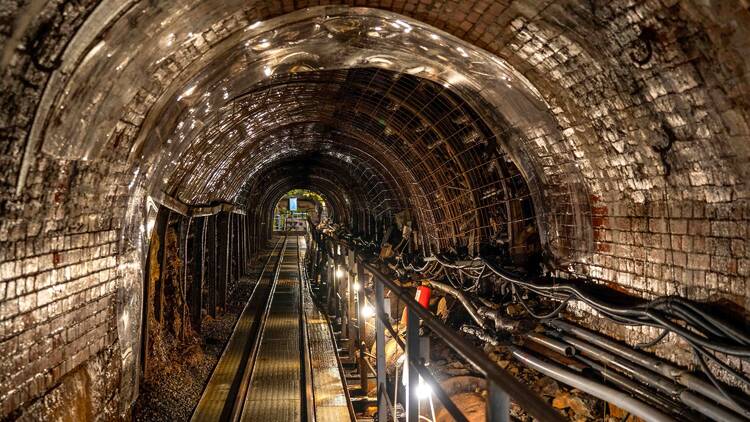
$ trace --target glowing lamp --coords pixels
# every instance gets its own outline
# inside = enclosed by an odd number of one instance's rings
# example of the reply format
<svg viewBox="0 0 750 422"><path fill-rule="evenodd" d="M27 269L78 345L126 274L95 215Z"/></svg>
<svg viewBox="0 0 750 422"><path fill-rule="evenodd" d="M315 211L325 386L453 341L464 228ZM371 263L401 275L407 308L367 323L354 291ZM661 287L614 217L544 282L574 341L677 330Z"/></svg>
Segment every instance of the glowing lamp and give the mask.
<svg viewBox="0 0 750 422"><path fill-rule="evenodd" d="M371 305L367 304L366 304L362 306L361 311L361 315L364 319L368 319L374 316L375 314L375 310Z"/></svg>

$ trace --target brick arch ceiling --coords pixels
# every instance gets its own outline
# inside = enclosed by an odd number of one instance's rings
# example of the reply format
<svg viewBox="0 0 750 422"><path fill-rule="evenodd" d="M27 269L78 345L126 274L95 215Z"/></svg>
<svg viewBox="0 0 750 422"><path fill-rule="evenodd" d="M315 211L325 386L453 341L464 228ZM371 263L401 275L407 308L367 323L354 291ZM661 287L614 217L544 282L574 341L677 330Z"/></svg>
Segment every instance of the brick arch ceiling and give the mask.
<svg viewBox="0 0 750 422"><path fill-rule="evenodd" d="M177 31L186 29L179 22L200 13L200 6L187 15L174 17L163 43L136 53L119 45L124 35L132 44L132 22L125 25L120 17L92 47L69 74L61 74L49 84L33 126L30 142L43 138L42 151L70 158L99 159L113 143L128 144L128 135L119 136L114 119L129 120L137 131L128 156L153 191L181 191L188 203L234 200L238 190L260 165L295 149L294 144L267 135L279 126L321 121L341 132L357 134L370 151L376 143L390 166L400 167L397 184L405 188L408 200L428 251L465 246L475 253L479 245L512 244L516 233L535 218L522 203L534 201L543 242L554 256L567 258L576 247L586 250L586 242L574 243L590 233L584 213L587 203L578 170L556 157L544 163L520 142L529 128L553 133L557 132L541 98L523 77L492 56L407 18L368 9L319 8L291 14L267 22L241 26L182 68L169 66L153 80L145 65L154 59L157 67L179 53L189 53L194 33L188 33L188 42L179 44ZM131 115L129 107L145 109L143 119ZM187 22L189 29L201 23L200 19ZM554 166L557 173L548 172L543 166ZM534 181L529 189L523 178ZM113 74L126 77L118 81ZM326 69L350 69L337 72Z"/></svg>
<svg viewBox="0 0 750 422"><path fill-rule="evenodd" d="M746 307L749 269L747 184L750 128L748 75L750 15L744 2L646 1L481 1L409 2L369 1L368 6L404 15L443 30L490 53L529 82L526 91L508 89L503 111L509 126L500 138L532 187L538 186L543 203L560 202L544 194L576 188L567 175L578 172L592 203L591 216L579 215L593 226L595 251L576 255L560 271L585 275L647 297L676 293L693 299L724 298ZM263 29L264 23L316 3L223 1L220 9L212 2L173 1L142 11L149 3L89 1L63 3L39 1L3 4L0 23L0 146L0 277L21 287L5 295L1 345L8 356L32 349L34 337L56 342L55 334L41 330L64 300L78 304L70 314L79 320L103 320L95 329L113 334L106 344L87 344L75 357L82 361L116 343L123 353L123 372L131 371L131 348L138 340L122 309L138 314L136 286L141 279L138 243L123 234L137 233L143 219L134 214L151 188L155 169L145 166L133 169L131 151L163 145L169 137L152 144L139 139L139 129L161 98L176 98L191 86L180 78L183 71L237 34ZM89 81L126 82L126 107L100 107L106 119L77 119L78 130L45 132L53 105L79 66L103 70L104 77L75 79L84 88ZM30 361L17 376L20 387L0 389L0 395L12 404L33 400L67 373ZM542 108L524 108L522 114L536 116L526 123L510 116L524 98ZM55 146L54 133L65 139L79 131L92 135L89 140ZM100 36L115 28L110 22L133 29L115 40ZM478 91L503 80L486 73L483 84L467 84ZM97 67L96 53L112 54L112 68ZM95 272L77 261L80 256L99 256ZM190 21L195 27L170 28L168 23ZM552 221L565 212L541 211ZM158 45L160 53L149 55L145 45ZM81 131L93 123L105 133ZM126 373L121 386L124 396L129 390ZM99 92L106 99L111 91L105 84ZM676 350L656 350L673 359ZM179 115L156 113L165 121ZM99 314L102 309L118 309L116 313ZM182 88L165 96L169 86ZM193 10L198 19L183 19ZM485 120L495 130L492 115ZM454 83L457 92L467 85Z"/></svg>
<svg viewBox="0 0 750 422"><path fill-rule="evenodd" d="M406 15L444 30L505 60L507 65L524 74L544 100L558 132L542 126L515 127L524 137L518 139L548 177L541 186L550 184L572 167L579 169L592 196L597 253L574 260L575 270L608 281L616 280L638 291L664 293L668 285L649 275L642 264L649 252L671 273L689 270L681 256L697 253L710 263L699 268L724 277L742 277L740 261L723 270L712 266L710 256L721 251L676 244L618 234L651 229L648 219L696 219L696 227L707 214L721 217L730 226L746 219L747 198L748 110L746 9L733 1L711 6L686 2L560 2L465 2L441 3L373 2L370 6ZM138 43L137 33L154 40L163 54L151 55L143 69L151 76L140 86L132 85L127 109L113 115L104 137L115 146L102 154L116 161L128 152L148 111L184 69L227 39L240 32L263 28L264 21L295 11L295 6L278 2L223 2L220 9L205 1L197 5L178 2L144 11L145 4L89 1L59 8L52 3L34 2L34 10L10 7L6 21L18 22L3 31L3 95L2 119L8 154L3 157L3 177L8 193L14 184L23 194L15 199L6 193L2 208L12 211L25 202L39 203L35 188L71 179L65 171L46 177L48 161L37 159L44 133L34 133L31 122L53 103L40 102L43 91L59 91L78 64L86 65L94 49L121 59L113 65L134 73L127 65L136 57L146 57L144 51L127 47ZM119 180L131 176L125 167L95 163L78 166ZM702 276L694 283L699 297L713 290L745 296L738 289L715 287ZM101 36L116 28L111 22L137 29L101 45ZM735 235L722 230L695 230L731 242ZM645 253L615 252L633 246L645 246ZM118 202L117 190L109 189L104 200ZM67 155L64 149L45 148L46 153ZM673 231L665 221L653 227ZM16 19L31 11L34 19ZM155 23L178 23L175 29ZM186 19L192 12L200 19Z"/></svg>

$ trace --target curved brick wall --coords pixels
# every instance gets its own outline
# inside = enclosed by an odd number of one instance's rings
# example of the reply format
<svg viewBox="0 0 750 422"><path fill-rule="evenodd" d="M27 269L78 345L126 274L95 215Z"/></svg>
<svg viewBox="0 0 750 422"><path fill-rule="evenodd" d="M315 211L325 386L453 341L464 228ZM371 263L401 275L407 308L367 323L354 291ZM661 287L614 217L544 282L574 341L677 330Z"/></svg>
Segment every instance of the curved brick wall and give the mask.
<svg viewBox="0 0 750 422"><path fill-rule="evenodd" d="M580 171L590 196L594 251L581 254L558 272L587 276L644 297L676 293L696 300L726 300L746 309L750 254L746 246L749 213L747 187L750 129L748 58L750 54L750 13L744 1L685 2L649 0L644 2L562 1L405 1L358 2L354 5L386 9L432 25L503 58L530 81L547 104L560 133L524 128L525 149L553 175L563 161ZM29 2L0 1L0 43L2 51L0 90L0 356L9 357L0 361L0 414L40 418L58 413L64 401L79 397L81 414L122 415L129 407L131 369L120 365L129 360L118 333L118 295L122 287L140 276L136 247L127 241L132 226L127 217L134 197L143 197L145 186L132 186L133 168L126 160L139 128L159 96L182 69L242 26L309 6L314 2L250 2L209 27L197 29L195 42L154 67L154 80L132 82L138 91L99 158L90 161L57 159L36 149L21 195L15 195L22 159L36 110L51 72L59 66L63 50L98 2L67 3L38 0ZM668 344L656 352L688 365L690 354ZM602 326L635 343L635 333Z"/></svg>

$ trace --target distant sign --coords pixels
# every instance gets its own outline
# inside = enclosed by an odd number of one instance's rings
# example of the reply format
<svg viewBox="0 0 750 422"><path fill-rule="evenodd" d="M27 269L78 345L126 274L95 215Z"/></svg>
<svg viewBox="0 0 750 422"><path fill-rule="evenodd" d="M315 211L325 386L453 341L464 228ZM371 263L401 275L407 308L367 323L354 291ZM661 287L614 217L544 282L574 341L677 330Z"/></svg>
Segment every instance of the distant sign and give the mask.
<svg viewBox="0 0 750 422"><path fill-rule="evenodd" d="M297 209L297 198L295 197L290 197L289 200L289 210L292 211L296 211Z"/></svg>

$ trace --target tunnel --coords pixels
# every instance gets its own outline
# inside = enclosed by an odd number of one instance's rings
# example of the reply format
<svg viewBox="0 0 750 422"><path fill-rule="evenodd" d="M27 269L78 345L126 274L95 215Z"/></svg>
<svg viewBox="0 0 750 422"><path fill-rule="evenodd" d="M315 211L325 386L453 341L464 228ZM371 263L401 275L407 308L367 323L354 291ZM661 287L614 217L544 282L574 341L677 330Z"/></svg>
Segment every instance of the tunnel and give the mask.
<svg viewBox="0 0 750 422"><path fill-rule="evenodd" d="M355 1L275 0L75 0L0 1L0 420L48 421L275 420L467 421L546 420L750 420L750 267L748 186L750 145L750 5L744 0L359 0Z"/></svg>

